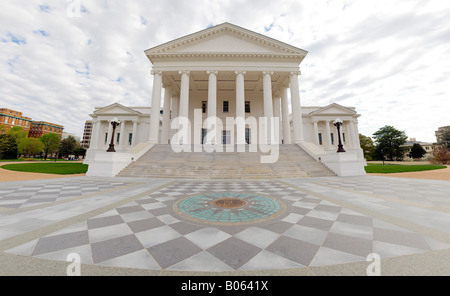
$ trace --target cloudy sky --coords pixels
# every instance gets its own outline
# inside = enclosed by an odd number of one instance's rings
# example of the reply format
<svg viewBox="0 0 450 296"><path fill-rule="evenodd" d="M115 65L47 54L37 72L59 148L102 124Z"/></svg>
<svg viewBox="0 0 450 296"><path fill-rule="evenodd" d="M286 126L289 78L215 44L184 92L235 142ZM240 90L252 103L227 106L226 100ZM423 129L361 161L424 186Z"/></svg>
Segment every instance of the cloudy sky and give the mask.
<svg viewBox="0 0 450 296"><path fill-rule="evenodd" d="M286 0L282 1L266 0L150 0L121 1L117 0L0 0L0 106L21 111L33 119L63 124L66 131L82 137L84 123L96 106L104 106L117 102L131 106L150 106L152 79L150 74L151 64L145 56L144 50L174 39L224 22L228 22L271 37L308 51L308 55L302 64L300 81L302 105L323 106L333 102L346 106L354 106L361 115L359 129L362 134L369 136L385 125L391 125L422 141L435 141L434 131L441 126L450 125L450 1L428 0Z"/></svg>

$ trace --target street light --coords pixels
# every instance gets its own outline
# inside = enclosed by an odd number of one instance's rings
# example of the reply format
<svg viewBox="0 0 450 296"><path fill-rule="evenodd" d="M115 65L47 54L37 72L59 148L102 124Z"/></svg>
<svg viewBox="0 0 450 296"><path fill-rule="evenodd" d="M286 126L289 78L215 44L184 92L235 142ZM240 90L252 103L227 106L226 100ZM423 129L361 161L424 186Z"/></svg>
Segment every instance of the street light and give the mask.
<svg viewBox="0 0 450 296"><path fill-rule="evenodd" d="M116 152L114 148L114 139L115 131L116 127L120 124L120 122L117 118L113 118L111 122L112 127L113 127L111 139L108 150L105 152Z"/></svg>
<svg viewBox="0 0 450 296"><path fill-rule="evenodd" d="M337 153L346 152L343 147L341 140L340 127L342 126L343 122L341 119L337 118L334 122L334 126L338 127L337 128L338 134L338 142L339 140L338 148Z"/></svg>

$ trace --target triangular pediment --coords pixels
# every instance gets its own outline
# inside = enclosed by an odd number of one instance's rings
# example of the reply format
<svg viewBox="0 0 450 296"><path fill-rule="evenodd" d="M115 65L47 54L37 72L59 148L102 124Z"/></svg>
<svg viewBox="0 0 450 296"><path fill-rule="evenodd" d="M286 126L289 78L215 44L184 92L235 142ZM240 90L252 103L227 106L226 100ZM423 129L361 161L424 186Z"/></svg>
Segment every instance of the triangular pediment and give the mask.
<svg viewBox="0 0 450 296"><path fill-rule="evenodd" d="M107 106L99 109L95 111L94 112L95 115L140 115L141 113L128 107L122 105L118 103L114 103L112 104Z"/></svg>
<svg viewBox="0 0 450 296"><path fill-rule="evenodd" d="M303 50L263 35L228 23L224 23L172 41L144 51L150 59L155 56L182 54L240 54L275 55L298 56L303 59L307 52Z"/></svg>
<svg viewBox="0 0 450 296"><path fill-rule="evenodd" d="M357 114L355 110L351 108L345 107L335 103L329 105L319 109L312 112L311 111L311 115L352 115Z"/></svg>

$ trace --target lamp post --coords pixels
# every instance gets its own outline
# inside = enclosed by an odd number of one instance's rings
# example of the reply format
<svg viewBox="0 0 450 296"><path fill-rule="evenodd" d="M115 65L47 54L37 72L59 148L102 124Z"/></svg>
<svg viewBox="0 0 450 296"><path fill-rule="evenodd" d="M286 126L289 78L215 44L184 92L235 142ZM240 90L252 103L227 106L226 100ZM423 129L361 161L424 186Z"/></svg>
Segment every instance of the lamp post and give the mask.
<svg viewBox="0 0 450 296"><path fill-rule="evenodd" d="M338 142L339 140L338 148L337 153L346 152L343 147L341 139L340 129L343 123L343 121L341 119L337 118L334 122L334 126L338 127L337 128L338 134Z"/></svg>
<svg viewBox="0 0 450 296"><path fill-rule="evenodd" d="M115 131L116 127L120 124L120 122L117 118L113 118L111 122L111 124L113 128L111 138L111 142L110 142L108 150L105 152L116 152L114 148L114 139Z"/></svg>

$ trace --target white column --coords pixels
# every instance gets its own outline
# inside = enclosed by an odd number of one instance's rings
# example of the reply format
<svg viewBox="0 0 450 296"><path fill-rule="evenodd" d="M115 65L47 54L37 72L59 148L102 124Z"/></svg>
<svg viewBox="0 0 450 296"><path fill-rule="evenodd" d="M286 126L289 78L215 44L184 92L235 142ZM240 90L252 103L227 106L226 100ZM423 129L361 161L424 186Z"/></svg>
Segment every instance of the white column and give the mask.
<svg viewBox="0 0 450 296"><path fill-rule="evenodd" d="M110 144L113 130L112 126L111 121L108 121L108 132L106 145L109 145Z"/></svg>
<svg viewBox="0 0 450 296"><path fill-rule="evenodd" d="M155 143L159 143L159 133L160 111L161 98L162 84L162 71L151 71L154 76L153 88L152 99L152 106L150 118L150 125L149 142Z"/></svg>
<svg viewBox="0 0 450 296"><path fill-rule="evenodd" d="M245 88L244 75L247 73L244 71L235 71L236 77L236 143L239 145L245 145Z"/></svg>
<svg viewBox="0 0 450 296"><path fill-rule="evenodd" d="M178 126L177 119L178 121L179 109L179 96L177 95L172 97L172 114L171 112L172 118L171 116L172 121L171 126ZM175 137L177 131L175 129L173 133L172 131L172 137L170 140L171 143L177 143L177 139Z"/></svg>
<svg viewBox="0 0 450 296"><path fill-rule="evenodd" d="M163 115L162 129L161 136L161 144L168 144L170 127L170 106L172 95L171 87L167 86L165 88L164 100Z"/></svg>
<svg viewBox="0 0 450 296"><path fill-rule="evenodd" d="M281 91L281 95L282 115L282 119L283 139L283 143L286 144L291 144L290 126L289 115L289 109L287 91L287 86L283 86Z"/></svg>
<svg viewBox="0 0 450 296"><path fill-rule="evenodd" d="M299 87L298 76L301 72L290 72L290 85L291 95L292 111L292 115L294 134L294 143L299 143L304 141L303 132L302 116L301 112L300 95Z"/></svg>
<svg viewBox="0 0 450 296"><path fill-rule="evenodd" d="M207 144L219 144L219 131L217 131L217 124L216 120L217 114L217 79L218 71L206 71L209 76L208 90L207 113L208 118L207 119L207 127L214 127L215 135L207 134ZM207 132L210 133L209 129ZM213 141L212 143L209 141Z"/></svg>
<svg viewBox="0 0 450 296"><path fill-rule="evenodd" d="M263 92L264 116L266 119L267 126L266 124L264 135L266 136L266 142L264 143L270 144L271 140L271 130L272 128L271 123L273 116L273 106L271 78L274 72L263 71Z"/></svg>
<svg viewBox="0 0 450 296"><path fill-rule="evenodd" d="M90 145L89 148L96 149L100 148L99 147L98 143L100 142L99 138L99 134L101 126L101 124L99 120L95 120L94 122L93 120L93 129L91 135Z"/></svg>
<svg viewBox="0 0 450 296"><path fill-rule="evenodd" d="M273 106L274 110L273 111L273 115L275 120L278 120L279 128L275 131L279 134L276 136L279 140L281 144L281 141L281 118L281 99L280 94L281 93L277 92L273 100Z"/></svg>
<svg viewBox="0 0 450 296"><path fill-rule="evenodd" d="M331 135L330 123L329 120L327 120L325 121L326 133L326 137L325 135L326 143L326 149L329 150L332 148Z"/></svg>
<svg viewBox="0 0 450 296"><path fill-rule="evenodd" d="M179 113L179 120L182 120L182 123L187 124L189 123L189 88L190 72L188 71L178 71L181 76L180 98ZM189 144L191 143L190 134L190 128L189 128L186 135L187 139L184 139L184 143L181 144Z"/></svg>
<svg viewBox="0 0 450 296"><path fill-rule="evenodd" d="M314 135L313 139L315 144L320 147L319 139L318 134L318 122L317 120L313 120L313 137Z"/></svg>
<svg viewBox="0 0 450 296"><path fill-rule="evenodd" d="M120 133L119 144L119 148L120 150L124 150L125 149L124 145L125 141L126 143L124 134L125 132L125 122L123 119L120 123Z"/></svg>
<svg viewBox="0 0 450 296"><path fill-rule="evenodd" d="M137 133L137 124L138 124L137 120L134 120L133 123L132 140L131 146L134 147L136 145Z"/></svg>

